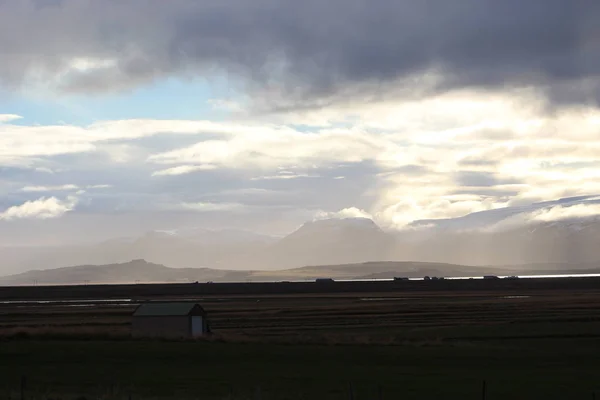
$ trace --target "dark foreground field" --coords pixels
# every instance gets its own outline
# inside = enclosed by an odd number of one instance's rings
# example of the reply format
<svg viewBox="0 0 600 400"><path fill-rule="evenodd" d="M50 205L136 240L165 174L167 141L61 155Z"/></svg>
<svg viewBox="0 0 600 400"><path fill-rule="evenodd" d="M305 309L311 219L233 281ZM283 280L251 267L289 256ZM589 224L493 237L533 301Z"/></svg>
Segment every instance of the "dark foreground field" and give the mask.
<svg viewBox="0 0 600 400"><path fill-rule="evenodd" d="M3 343L0 355L0 374L5 396L12 389L12 398L19 398L19 384L22 374L27 376L25 394L27 398L76 398L83 393L90 398L159 398L184 399L350 399L379 399L377 386L381 384L382 397L388 399L482 399L482 380L487 381L489 399L592 399L592 390L599 389L600 343L595 339L542 339L532 345L519 340L508 343L444 344L437 346L303 346L255 344L78 341L23 341ZM355 397L349 397L350 385Z"/></svg>
<svg viewBox="0 0 600 400"><path fill-rule="evenodd" d="M59 296L54 295L49 303L31 302L33 289L27 289L27 296L15 297L15 290L10 293L13 302L0 304L0 397L20 398L21 378L25 376L25 395L27 399L76 398L81 395L93 398L243 399L482 399L482 381L486 381L488 399L593 399L593 391L600 391L600 291L594 281L561 281L548 283L507 283L473 282L432 286L370 286L350 292L318 290L286 295L279 293L218 293L220 287L208 285L213 293L158 294L119 299L112 295L97 296L91 303L83 301L85 288L72 291L80 294L74 303L58 303ZM139 299L166 298L197 299L207 310L215 335L212 339L192 342L133 341L129 337L130 315ZM107 287L107 293L119 292L123 288ZM112 304L98 301L112 296Z"/></svg>

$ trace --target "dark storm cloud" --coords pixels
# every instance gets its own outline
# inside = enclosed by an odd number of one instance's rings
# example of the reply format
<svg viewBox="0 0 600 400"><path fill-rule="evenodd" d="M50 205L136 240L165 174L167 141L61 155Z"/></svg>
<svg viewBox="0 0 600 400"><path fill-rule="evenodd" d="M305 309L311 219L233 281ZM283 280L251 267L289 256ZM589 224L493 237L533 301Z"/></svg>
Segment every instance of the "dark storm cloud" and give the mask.
<svg viewBox="0 0 600 400"><path fill-rule="evenodd" d="M0 1L0 82L7 86L19 87L32 71L44 71L47 76L59 73L73 57L115 59L115 66L74 72L62 79L62 89L87 93L123 89L165 76L189 76L210 71L226 71L254 89L272 88L303 101L331 98L342 92L358 96L388 93L396 89L388 83L433 69L441 73L442 79L429 89L442 90L468 86L489 87L517 85L536 86L544 90L556 101L588 102L597 100L598 85L595 81L600 71L600 30L596 27L600 16L600 3L594 0L453 0L422 0L418 1L374 0L285 1L277 0L224 0L217 2L190 0L159 1L155 0L122 1L66 0L26 1Z"/></svg>

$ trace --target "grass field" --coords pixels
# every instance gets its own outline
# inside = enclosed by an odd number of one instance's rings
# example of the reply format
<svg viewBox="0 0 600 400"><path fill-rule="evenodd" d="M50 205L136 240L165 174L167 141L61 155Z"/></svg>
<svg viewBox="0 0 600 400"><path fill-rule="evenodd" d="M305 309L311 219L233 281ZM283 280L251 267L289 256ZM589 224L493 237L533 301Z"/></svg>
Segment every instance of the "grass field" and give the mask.
<svg viewBox="0 0 600 400"><path fill-rule="evenodd" d="M383 390L383 399L481 399L482 380L486 380L488 388L487 399L590 399L594 390L600 389L600 342L596 339L540 340L533 346L525 342L442 344L434 346L327 346L182 342L73 341L23 341L2 343L0 351L0 377L6 396L12 388L12 399L17 397L21 377L26 376L26 398L75 398L83 394L90 398L122 398L220 399L235 398L294 399L348 399L351 385L355 399L378 399L378 384Z"/></svg>
<svg viewBox="0 0 600 400"><path fill-rule="evenodd" d="M135 301L56 303L3 303L0 308L0 397L20 398L21 377L26 376L25 394L28 399L112 398L215 399L482 399L482 381L487 385L487 400L514 399L591 399L594 391L600 392L600 289L556 286L549 288L447 290L373 291L338 293L193 295L207 310L215 336L209 340L173 342L132 340L129 336L129 326ZM173 299L179 296L168 295L158 298Z"/></svg>

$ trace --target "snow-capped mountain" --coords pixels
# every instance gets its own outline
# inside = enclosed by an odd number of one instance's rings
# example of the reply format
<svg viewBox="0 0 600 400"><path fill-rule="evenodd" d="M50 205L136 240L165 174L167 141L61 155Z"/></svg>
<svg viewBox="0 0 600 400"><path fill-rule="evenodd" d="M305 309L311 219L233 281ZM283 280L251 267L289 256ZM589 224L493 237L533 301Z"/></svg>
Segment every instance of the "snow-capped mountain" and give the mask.
<svg viewBox="0 0 600 400"><path fill-rule="evenodd" d="M414 226L429 226L419 230L420 240L411 242L405 239L395 248L410 259L444 262L451 262L469 264L497 264L556 263L563 265L572 265L584 263L600 263L600 249L597 244L600 240L600 196L579 196L515 207L510 207L474 213L459 218L439 220L417 221Z"/></svg>
<svg viewBox="0 0 600 400"><path fill-rule="evenodd" d="M276 265L295 266L373 261L384 261L389 259L390 252L394 244L394 239L392 235L383 231L373 220L365 218L346 218L342 219L327 219L308 222L292 233L270 246L265 254L265 261L270 265Z"/></svg>
<svg viewBox="0 0 600 400"><path fill-rule="evenodd" d="M379 226L372 220L367 218L343 218L341 219L324 219L311 221L304 224L297 230L288 235L287 238L298 238L304 236L311 236L315 234L328 236L331 235L338 235L353 232L368 234L379 234L383 232Z"/></svg>
<svg viewBox="0 0 600 400"><path fill-rule="evenodd" d="M237 270L242 269L269 270L317 265L357 263L376 261L415 261L449 263L469 265L509 265L531 263L553 263L566 267L583 263L600 263L600 196L582 196L479 212L452 219L417 221L412 226L430 227L400 232L383 231L373 220L364 218L328 219L307 222L289 235L279 238L241 230L212 230L199 227L150 231L136 238L118 238L94 245L45 248L18 248L2 249L3 263L15 272L31 269L55 268L74 265L123 263L135 259L141 259L175 268L200 267Z"/></svg>
<svg viewBox="0 0 600 400"><path fill-rule="evenodd" d="M461 217L446 219L434 219L414 221L411 225L415 227L423 226L445 231L493 230L506 230L518 228L524 225L533 226L549 222L560 224L567 223L572 225L574 220L579 224L594 220L594 214L572 213L572 215L568 212L570 207L600 206L600 196L596 195L583 196L564 198L558 200L541 202L526 205L507 207L472 213ZM554 212L554 220L550 220L553 216L551 210L560 210L565 212ZM548 214L546 220L543 214Z"/></svg>

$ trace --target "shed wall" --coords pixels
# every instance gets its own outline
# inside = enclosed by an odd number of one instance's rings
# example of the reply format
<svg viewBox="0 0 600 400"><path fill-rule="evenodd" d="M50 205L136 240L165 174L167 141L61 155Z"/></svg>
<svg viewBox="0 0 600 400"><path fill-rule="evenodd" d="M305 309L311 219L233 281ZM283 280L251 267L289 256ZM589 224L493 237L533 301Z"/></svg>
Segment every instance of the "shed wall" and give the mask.
<svg viewBox="0 0 600 400"><path fill-rule="evenodd" d="M195 337L201 336L205 334L206 328L205 330L205 325L204 318L201 316L192 316L191 319L191 324L192 336Z"/></svg>
<svg viewBox="0 0 600 400"><path fill-rule="evenodd" d="M189 316L138 316L132 318L132 337L149 337L172 338L185 338L191 336L191 321Z"/></svg>

